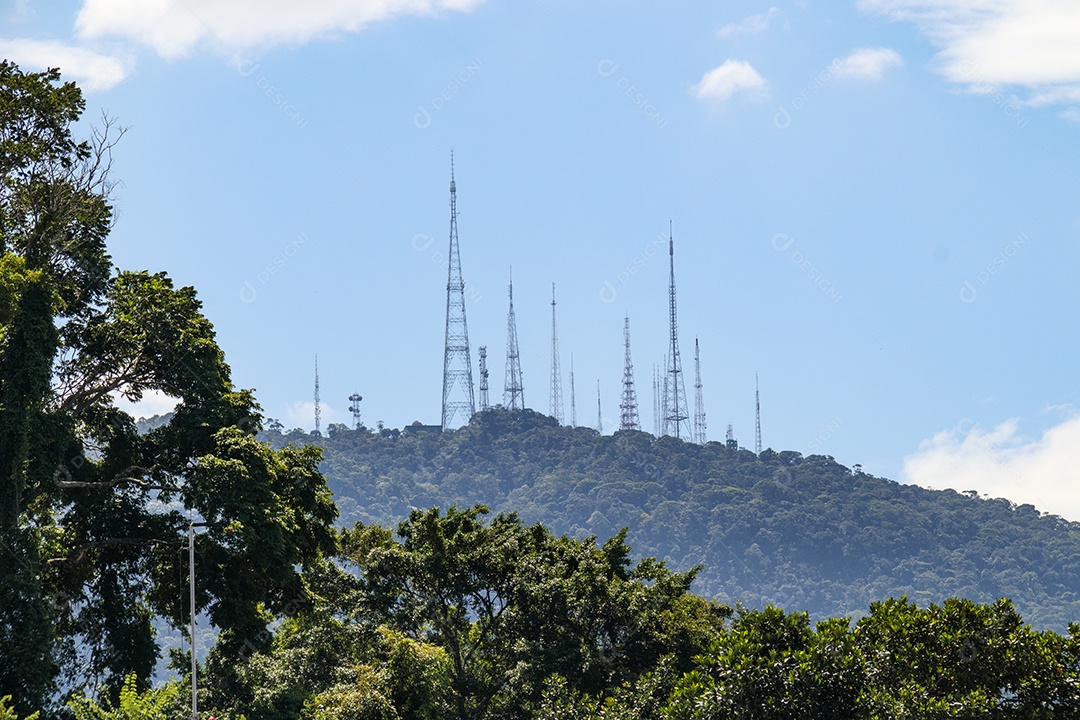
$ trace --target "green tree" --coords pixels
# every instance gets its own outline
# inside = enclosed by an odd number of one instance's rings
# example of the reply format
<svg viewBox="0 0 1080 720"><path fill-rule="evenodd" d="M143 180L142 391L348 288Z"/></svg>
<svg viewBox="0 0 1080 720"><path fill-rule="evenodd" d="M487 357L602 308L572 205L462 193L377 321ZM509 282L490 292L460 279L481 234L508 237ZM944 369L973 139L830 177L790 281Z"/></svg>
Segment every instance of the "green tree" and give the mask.
<svg viewBox="0 0 1080 720"><path fill-rule="evenodd" d="M785 614L781 609L769 606L760 611L740 609L731 627L696 661L697 667L678 680L668 712L671 719L744 719L780 720L827 717L837 719L862 717L856 703L862 688L861 670L846 620L831 620L819 624L816 632L811 628L806 613Z"/></svg>
<svg viewBox="0 0 1080 720"><path fill-rule="evenodd" d="M165 720L167 708L179 691L179 687L171 683L157 689L150 689L143 692L139 691L137 677L132 673L126 677L118 695L118 700L115 705L107 702L103 705L84 695L74 697L68 704L76 720Z"/></svg>
<svg viewBox="0 0 1080 720"><path fill-rule="evenodd" d="M144 686L158 655L151 622L157 614L182 627L187 614L185 535L189 515L209 523L197 541L198 609L208 611L228 647L263 642L267 620L290 612L307 596L300 570L334 548L335 508L318 467L320 454L315 448L273 450L253 437L262 420L251 392L233 388L229 368L192 288L175 288L166 275L114 270L104 246L112 221L109 170L112 149L120 134L109 120L82 142L71 133L85 106L77 86L60 82L58 72L25 73L7 61L0 63L0 694L12 694L21 712L44 706L59 688L105 686L115 700L126 677L133 673ZM140 436L131 417L116 407L115 398L139 399L148 391L162 392L179 403L170 422Z"/></svg>
<svg viewBox="0 0 1080 720"><path fill-rule="evenodd" d="M366 603L377 620L412 637L444 648L450 660L452 717L468 720L492 717L525 717L540 703L544 684L554 673L570 679L574 690L598 692L651 671L665 654L681 654L687 664L694 653L704 647L725 616L724 608L687 597L693 573L671 573L659 562L649 559L632 568L623 533L598 547L593 537L583 541L554 536L542 526L526 526L514 515L499 515L486 524L481 517L488 511L482 505L464 511L451 507L444 516L437 508L414 512L397 529L401 542L380 526L359 526L348 532L342 544L347 558L360 570Z"/></svg>

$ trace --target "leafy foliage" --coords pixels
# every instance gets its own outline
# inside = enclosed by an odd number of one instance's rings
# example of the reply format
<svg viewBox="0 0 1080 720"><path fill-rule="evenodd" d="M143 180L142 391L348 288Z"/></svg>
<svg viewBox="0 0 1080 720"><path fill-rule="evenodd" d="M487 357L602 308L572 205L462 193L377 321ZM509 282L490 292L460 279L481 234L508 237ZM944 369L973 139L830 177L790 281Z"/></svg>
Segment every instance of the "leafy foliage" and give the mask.
<svg viewBox="0 0 1080 720"><path fill-rule="evenodd" d="M137 676L131 673L124 681L118 696L118 701L114 707L107 703L103 706L85 695L75 697L68 703L76 720L164 720L167 708L179 691L178 685L167 685L159 689L151 689L139 693Z"/></svg>
<svg viewBox="0 0 1080 720"><path fill-rule="evenodd" d="M938 491L897 483L844 467L830 457L766 450L759 455L716 442L701 446L633 431L601 436L589 429L558 426L552 419L529 411L492 410L476 415L468 426L451 432L340 430L319 440L298 431L265 435L276 444L317 443L324 451L323 469L345 521L393 525L408 515L410 507L485 505L576 537L611 537L624 527L639 557L656 556L682 572L699 565L694 591L725 603L761 608L769 604L807 612L815 619L865 614L870 602L905 595L922 606L960 595L986 604L1007 596L1035 626L1063 631L1080 613L1080 525L1005 500L978 498L974 492Z"/></svg>
<svg viewBox="0 0 1080 720"><path fill-rule="evenodd" d="M206 610L227 641L260 636L269 620L284 615L307 590L299 571L333 549L336 511L319 470L317 448L274 450L254 438L262 417L250 391L233 388L229 369L193 288L176 288L165 274L115 270L104 246L112 221L109 170L118 129L107 119L82 142L71 133L85 106L77 86L60 82L58 72L25 73L5 60L0 68L0 694L10 693L24 714L73 689L102 687L106 697L120 699L132 674L143 688L158 656L152 622L157 615L181 627L189 612L184 548L188 518L208 523L197 544L198 610ZM118 397L136 400L153 390L178 401L170 421L139 435L132 418L115 405Z"/></svg>

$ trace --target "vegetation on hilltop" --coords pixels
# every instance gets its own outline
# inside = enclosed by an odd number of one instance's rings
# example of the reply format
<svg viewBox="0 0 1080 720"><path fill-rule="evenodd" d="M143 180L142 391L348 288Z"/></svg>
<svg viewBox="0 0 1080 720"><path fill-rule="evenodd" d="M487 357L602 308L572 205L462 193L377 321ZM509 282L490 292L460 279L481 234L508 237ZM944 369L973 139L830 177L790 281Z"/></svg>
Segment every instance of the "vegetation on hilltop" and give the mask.
<svg viewBox="0 0 1080 720"><path fill-rule="evenodd" d="M636 431L601 435L590 429L558 426L552 418L533 412L496 409L477 414L469 425L451 432L354 430L335 424L321 440L297 431L264 435L276 443L319 443L325 455L321 468L333 489L343 522L393 524L407 517L410 507L486 505L575 537L610 537L625 526L629 541L642 557L656 556L680 571L702 565L693 588L704 596L760 608L769 603L820 618L865 613L871 602L904 595L923 605L957 595L988 603L1007 596L1035 626L1062 630L1080 615L1080 525L1001 499L980 498L973 492L939 491L901 484L844 467L826 456L764 450L760 456L716 442L702 446Z"/></svg>

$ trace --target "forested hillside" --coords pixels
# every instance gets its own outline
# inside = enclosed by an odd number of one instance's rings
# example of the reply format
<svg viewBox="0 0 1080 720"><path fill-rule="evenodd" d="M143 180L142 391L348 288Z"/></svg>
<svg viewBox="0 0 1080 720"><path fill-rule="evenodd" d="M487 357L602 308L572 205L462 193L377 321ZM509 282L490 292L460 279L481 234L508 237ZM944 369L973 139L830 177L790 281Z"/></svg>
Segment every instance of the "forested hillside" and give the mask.
<svg viewBox="0 0 1080 720"><path fill-rule="evenodd" d="M984 603L1008 596L1033 626L1060 630L1080 616L1080 525L1001 499L981 499L972 492L939 491L901 484L844 467L830 457L766 450L760 456L715 442L700 446L636 431L602 436L590 429L560 426L539 413L493 410L476 415L470 425L453 432L352 430L337 424L320 440L300 432L266 434L274 443L316 443L325 447L322 468L333 490L343 523L398 523L414 507L486 504L495 511L517 511L526 522L542 522L556 533L607 538L624 526L637 556L664 558L677 571L703 564L693 588L707 597L758 608L770 602L791 611L805 610L819 618L864 614L871 602L904 594L921 605L960 595Z"/></svg>

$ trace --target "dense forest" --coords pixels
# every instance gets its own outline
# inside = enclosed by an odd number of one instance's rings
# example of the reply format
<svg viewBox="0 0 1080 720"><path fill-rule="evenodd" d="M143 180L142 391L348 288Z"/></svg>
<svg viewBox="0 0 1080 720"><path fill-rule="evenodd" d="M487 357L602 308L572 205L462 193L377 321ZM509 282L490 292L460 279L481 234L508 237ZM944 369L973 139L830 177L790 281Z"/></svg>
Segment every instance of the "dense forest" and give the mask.
<svg viewBox="0 0 1080 720"><path fill-rule="evenodd" d="M822 618L865 614L871 602L904 595L923 606L956 595L987 603L1007 596L1034 626L1061 631L1080 616L1080 525L1003 499L980 498L973 492L938 491L894 482L842 466L831 457L765 450L760 455L714 442L702 446L636 431L601 435L590 429L565 427L538 413L496 409L478 414L467 427L441 434L417 427L377 432L332 425L326 437L314 438L298 431L263 435L275 443L318 444L323 448L322 470L334 492L342 522L394 524L407 517L410 507L487 505L496 511L515 511L528 522L541 522L556 532L604 539L626 527L629 541L640 557L656 556L680 571L701 565L693 590L722 602L760 608L769 603Z"/></svg>
<svg viewBox="0 0 1080 720"><path fill-rule="evenodd" d="M1008 503L905 487L842 468L829 458L733 450L628 432L605 437L528 412L484 412L456 432L356 430L334 425L326 438L267 430L252 390L238 389L193 287L176 287L165 273L117 269L104 247L112 222L110 156L121 133L108 118L82 141L71 133L85 107L80 90L54 70L28 74L6 60L0 63L0 720L474 720L646 720L706 718L1080 718L1080 624L1063 625L1075 613L1077 526ZM175 679L153 684L162 624L184 634L194 614L217 633L213 648L193 673L192 638L168 654ZM116 405L118 396L135 401L151 390L178 401L170 416L140 423Z"/></svg>

